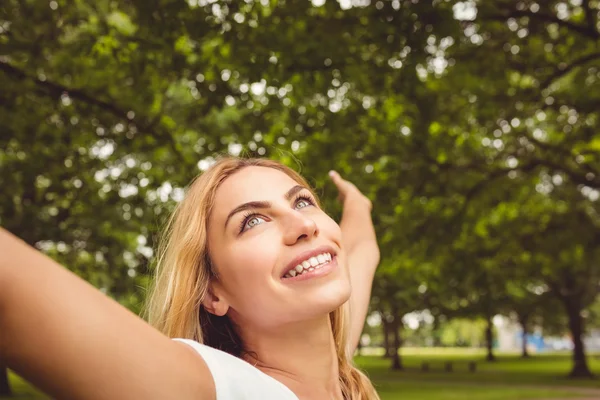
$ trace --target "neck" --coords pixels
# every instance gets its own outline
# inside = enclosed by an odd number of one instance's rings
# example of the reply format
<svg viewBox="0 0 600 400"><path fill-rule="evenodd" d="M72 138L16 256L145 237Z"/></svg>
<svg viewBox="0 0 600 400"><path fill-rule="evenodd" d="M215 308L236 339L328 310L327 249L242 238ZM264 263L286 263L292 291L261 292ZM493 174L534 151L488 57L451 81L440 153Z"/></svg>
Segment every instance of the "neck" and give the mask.
<svg viewBox="0 0 600 400"><path fill-rule="evenodd" d="M339 373L336 349L329 316L328 315L318 319L275 329L261 330L246 329L242 332L242 338L249 353L244 359L254 365L262 371L281 382L293 391L300 399L307 398L342 399L341 388L339 382Z"/></svg>

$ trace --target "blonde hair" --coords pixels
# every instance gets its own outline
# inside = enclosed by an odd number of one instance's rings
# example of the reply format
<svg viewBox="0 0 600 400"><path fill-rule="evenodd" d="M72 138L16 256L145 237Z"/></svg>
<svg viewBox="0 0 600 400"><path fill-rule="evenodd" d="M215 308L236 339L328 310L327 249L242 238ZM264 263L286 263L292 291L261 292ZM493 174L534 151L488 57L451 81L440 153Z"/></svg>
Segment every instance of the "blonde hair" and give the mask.
<svg viewBox="0 0 600 400"><path fill-rule="evenodd" d="M257 166L273 168L286 174L300 184L310 188L307 182L295 171L277 162L265 159L247 159L229 157L221 159L192 182L183 201L178 205L168 221L158 248L155 280L149 294L146 310L148 321L167 336L192 339L227 352L241 358L245 350L233 324L227 316L219 317L206 311L202 305L202 301L207 292L211 279L217 278L217 272L212 265L208 251L208 218L213 207L216 192L222 182L237 171L249 166ZM339 371L339 380L345 399L362 400L380 399L369 379L353 365L351 357L347 353L347 326L346 307L342 306L330 313L330 318L336 349Z"/></svg>

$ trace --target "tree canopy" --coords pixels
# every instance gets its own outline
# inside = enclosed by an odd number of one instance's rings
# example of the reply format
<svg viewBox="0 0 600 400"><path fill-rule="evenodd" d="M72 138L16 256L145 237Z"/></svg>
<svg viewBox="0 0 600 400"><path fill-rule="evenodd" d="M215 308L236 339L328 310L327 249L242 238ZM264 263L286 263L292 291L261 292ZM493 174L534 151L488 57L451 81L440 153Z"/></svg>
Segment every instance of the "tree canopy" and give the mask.
<svg viewBox="0 0 600 400"><path fill-rule="evenodd" d="M319 190L329 211L338 212L325 174L332 167L357 184L375 203L374 216L383 258L375 293L376 305L394 304L402 312L428 308L435 315L490 315L513 312L524 314L544 294L561 301L575 343L573 375L589 375L582 342L585 308L593 305L599 291L600 195L600 2L596 0L427 1L155 0L151 1L5 0L0 6L0 202L0 224L53 256L129 307L139 310L150 270L155 237L174 202L182 198L185 186L220 154L257 156L278 159L301 171Z"/></svg>

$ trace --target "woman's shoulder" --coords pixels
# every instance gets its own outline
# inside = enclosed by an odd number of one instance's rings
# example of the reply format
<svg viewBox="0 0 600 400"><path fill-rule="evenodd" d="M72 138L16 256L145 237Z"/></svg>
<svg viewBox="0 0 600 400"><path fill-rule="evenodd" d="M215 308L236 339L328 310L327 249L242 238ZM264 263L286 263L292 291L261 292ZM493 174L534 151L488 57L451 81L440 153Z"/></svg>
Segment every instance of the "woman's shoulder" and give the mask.
<svg viewBox="0 0 600 400"><path fill-rule="evenodd" d="M285 400L298 400L291 390L281 383L240 358L190 339L182 339L176 338L175 340L186 344L193 348L203 359L211 372L215 385L217 396L217 400L235 400L265 398L275 398Z"/></svg>

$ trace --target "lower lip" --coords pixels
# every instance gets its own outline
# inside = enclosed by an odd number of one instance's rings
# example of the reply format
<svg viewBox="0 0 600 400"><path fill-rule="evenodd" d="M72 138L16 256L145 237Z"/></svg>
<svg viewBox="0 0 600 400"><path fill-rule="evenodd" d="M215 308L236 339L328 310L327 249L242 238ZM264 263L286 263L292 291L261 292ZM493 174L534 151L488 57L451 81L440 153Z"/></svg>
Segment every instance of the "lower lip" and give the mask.
<svg viewBox="0 0 600 400"><path fill-rule="evenodd" d="M334 270L337 265L337 256L334 256L331 261L319 268L312 271L308 271L294 277L286 278L281 278L285 282L298 282L308 280L314 278L325 276Z"/></svg>

